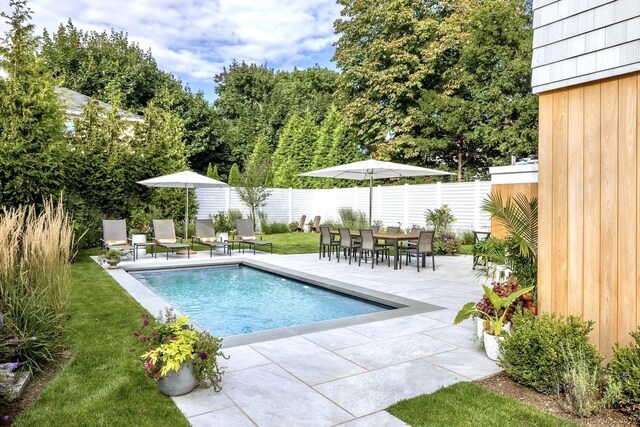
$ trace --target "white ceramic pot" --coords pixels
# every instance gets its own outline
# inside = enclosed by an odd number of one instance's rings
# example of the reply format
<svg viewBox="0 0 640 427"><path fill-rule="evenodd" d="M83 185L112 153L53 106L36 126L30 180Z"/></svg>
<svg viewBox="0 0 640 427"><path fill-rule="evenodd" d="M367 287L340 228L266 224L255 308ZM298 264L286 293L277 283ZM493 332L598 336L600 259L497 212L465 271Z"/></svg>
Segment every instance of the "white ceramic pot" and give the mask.
<svg viewBox="0 0 640 427"><path fill-rule="evenodd" d="M193 371L192 363L183 363L180 367L178 371L171 371L165 376L158 380L157 385L160 391L167 396L178 396L186 394L192 391L197 386L197 380Z"/></svg>
<svg viewBox="0 0 640 427"><path fill-rule="evenodd" d="M218 234L217 232L217 237L218 237L220 241L224 242L229 240L229 233L227 232L219 232Z"/></svg>
<svg viewBox="0 0 640 427"><path fill-rule="evenodd" d="M484 325L484 319L483 319L479 317L475 317L474 319L476 327L477 337L479 340L483 340L484 332L485 332Z"/></svg>
<svg viewBox="0 0 640 427"><path fill-rule="evenodd" d="M484 344L486 353L488 358L492 360L497 361L500 355L499 342L505 339L503 338L505 337L492 335L488 333L484 333Z"/></svg>
<svg viewBox="0 0 640 427"><path fill-rule="evenodd" d="M144 234L133 234L131 238L132 242L132 245L136 244L142 244L146 243L146 235ZM146 250L145 246L140 246L137 251L137 256L143 256L146 254Z"/></svg>

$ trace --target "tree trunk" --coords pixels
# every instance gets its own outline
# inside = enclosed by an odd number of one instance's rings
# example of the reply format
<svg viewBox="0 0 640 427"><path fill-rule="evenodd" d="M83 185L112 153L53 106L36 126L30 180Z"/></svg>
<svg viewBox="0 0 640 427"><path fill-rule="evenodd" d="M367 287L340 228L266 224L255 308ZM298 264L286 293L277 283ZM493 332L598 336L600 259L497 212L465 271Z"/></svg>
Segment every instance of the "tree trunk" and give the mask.
<svg viewBox="0 0 640 427"><path fill-rule="evenodd" d="M461 150L459 150L458 155L457 163L458 165L457 176L457 180L458 182L462 182L463 174L463 154Z"/></svg>

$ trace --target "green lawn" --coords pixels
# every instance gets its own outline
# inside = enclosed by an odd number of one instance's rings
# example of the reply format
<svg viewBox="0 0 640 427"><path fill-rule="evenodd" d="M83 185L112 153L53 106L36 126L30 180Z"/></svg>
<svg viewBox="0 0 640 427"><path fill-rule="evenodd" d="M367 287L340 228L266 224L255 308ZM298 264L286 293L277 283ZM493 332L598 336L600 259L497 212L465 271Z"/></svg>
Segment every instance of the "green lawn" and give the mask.
<svg viewBox="0 0 640 427"><path fill-rule="evenodd" d="M472 383L463 382L440 390L430 395L425 395L399 402L388 409L390 413L412 426L447 427L451 426L460 427L505 427L509 426L528 427L556 427L573 426L577 425L545 413L530 405L521 403L498 395Z"/></svg>
<svg viewBox="0 0 640 427"><path fill-rule="evenodd" d="M32 406L18 417L15 426L57 425L115 425L156 426L160 425L187 426L187 421L169 398L162 395L151 380L146 378L138 359L138 351L130 352L135 343L131 333L139 326L144 309L137 303L95 263L89 259L87 253L83 253L72 267L73 286L70 304L70 318L68 322L68 346L72 356L54 380L49 383Z"/></svg>
<svg viewBox="0 0 640 427"><path fill-rule="evenodd" d="M262 236L263 240L269 241L273 243L273 252L279 254L293 254L316 253L318 252L319 242L320 238L319 233L287 233L266 235Z"/></svg>

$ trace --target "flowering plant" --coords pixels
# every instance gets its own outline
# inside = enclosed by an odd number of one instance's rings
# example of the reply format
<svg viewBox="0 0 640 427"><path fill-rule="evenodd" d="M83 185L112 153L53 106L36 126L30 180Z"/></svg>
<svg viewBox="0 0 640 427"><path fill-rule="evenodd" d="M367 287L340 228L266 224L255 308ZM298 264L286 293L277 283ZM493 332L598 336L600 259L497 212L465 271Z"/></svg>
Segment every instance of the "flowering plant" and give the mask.
<svg viewBox="0 0 640 427"><path fill-rule="evenodd" d="M141 326L133 335L145 348L145 352L141 355L146 375L156 380L162 378L172 371L178 371L183 363L191 363L196 377L203 387L213 387L215 391L220 391L221 376L223 372L218 365L217 356L229 359L220 351L222 339L211 335L207 332L195 330L190 324L188 317L176 315L171 308L167 308L164 313L160 313L155 322L151 322L148 315L144 313Z"/></svg>

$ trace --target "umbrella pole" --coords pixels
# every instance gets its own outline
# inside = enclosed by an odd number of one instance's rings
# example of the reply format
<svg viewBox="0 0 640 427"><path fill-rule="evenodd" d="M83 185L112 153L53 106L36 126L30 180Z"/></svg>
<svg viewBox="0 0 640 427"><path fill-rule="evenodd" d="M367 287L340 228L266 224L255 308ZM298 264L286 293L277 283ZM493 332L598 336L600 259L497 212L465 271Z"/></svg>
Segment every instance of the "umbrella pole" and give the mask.
<svg viewBox="0 0 640 427"><path fill-rule="evenodd" d="M185 218L184 222L185 232L185 243L189 244L188 243L188 224L189 226L188 219L188 205L189 201L188 194L188 187L185 185L186 202L185 207Z"/></svg>
<svg viewBox="0 0 640 427"><path fill-rule="evenodd" d="M370 179L370 183L369 202L369 227L371 227L372 223L372 207L373 179L373 174L371 174Z"/></svg>

